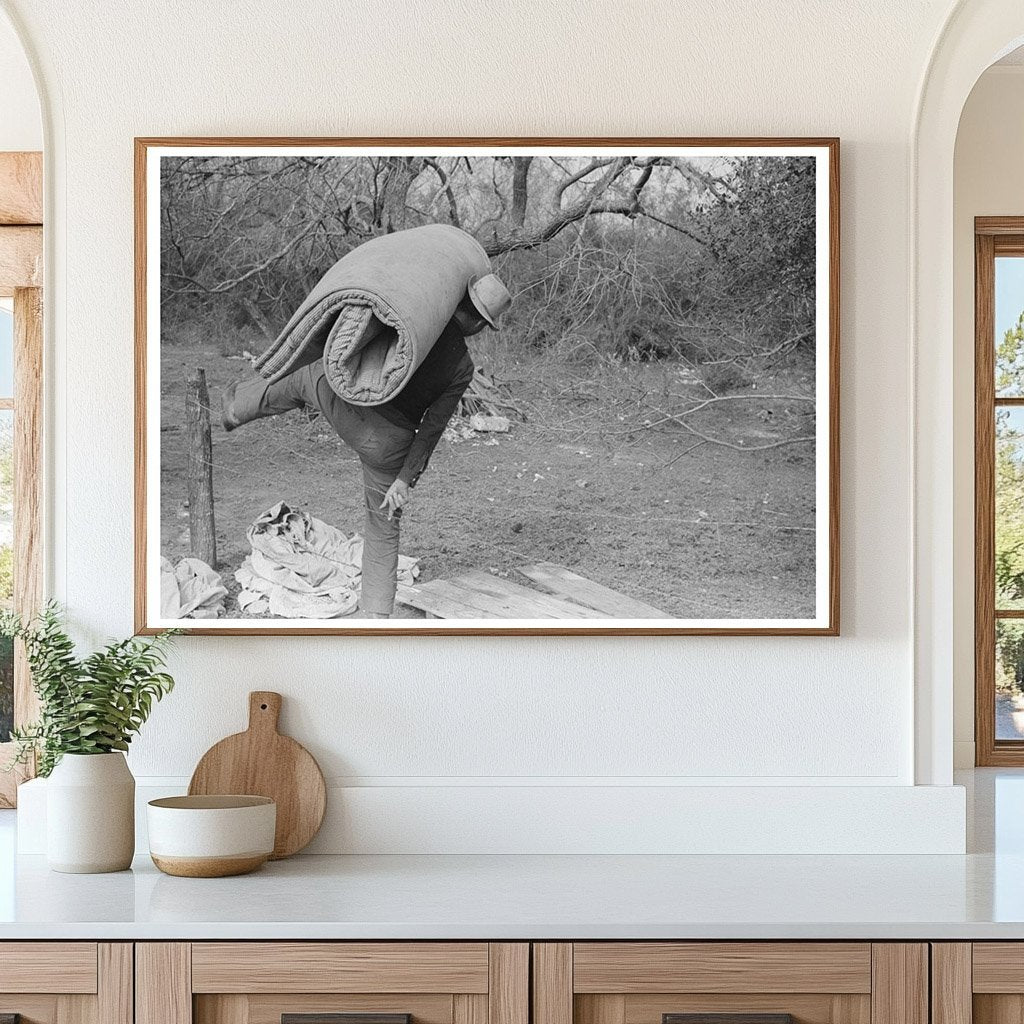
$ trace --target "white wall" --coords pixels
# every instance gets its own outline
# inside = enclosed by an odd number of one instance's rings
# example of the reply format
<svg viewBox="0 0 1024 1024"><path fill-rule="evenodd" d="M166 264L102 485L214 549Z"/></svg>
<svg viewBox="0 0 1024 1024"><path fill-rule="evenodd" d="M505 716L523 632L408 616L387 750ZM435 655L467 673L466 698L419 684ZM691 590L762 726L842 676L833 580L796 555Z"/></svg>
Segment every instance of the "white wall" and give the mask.
<svg viewBox="0 0 1024 1024"><path fill-rule="evenodd" d="M16 34L6 18L0 15L0 151L37 151L42 149L42 125L36 88L24 49Z"/></svg>
<svg viewBox="0 0 1024 1024"><path fill-rule="evenodd" d="M905 787L913 782L914 701L912 655L908 156L916 89L947 6L944 0L825 5L809 0L556 4L517 0L501 5L462 5L451 0L288 4L246 2L153 4L5 1L41 65L54 123L48 206L53 589L88 636L129 632L132 624L132 137L136 135L663 134L840 135L843 141L842 422L843 637L831 639L194 638L180 640L174 666L179 685L132 751L132 766L139 775L178 781L212 740L240 726L248 688L279 688L289 701L284 726L309 744L334 782L373 792L408 792L409 804L458 799L461 787L623 784L700 786ZM880 789L873 805L879 833L894 834ZM954 836L958 803L942 808Z"/></svg>
<svg viewBox="0 0 1024 1024"><path fill-rule="evenodd" d="M992 67L980 77L965 105L957 136L954 169L955 207L954 236L955 253L954 332L954 499L955 503L954 676L955 738L957 766L966 767L974 764L974 503L974 217L986 215L1024 215L1024 186L1021 171L1024 166L1024 65Z"/></svg>

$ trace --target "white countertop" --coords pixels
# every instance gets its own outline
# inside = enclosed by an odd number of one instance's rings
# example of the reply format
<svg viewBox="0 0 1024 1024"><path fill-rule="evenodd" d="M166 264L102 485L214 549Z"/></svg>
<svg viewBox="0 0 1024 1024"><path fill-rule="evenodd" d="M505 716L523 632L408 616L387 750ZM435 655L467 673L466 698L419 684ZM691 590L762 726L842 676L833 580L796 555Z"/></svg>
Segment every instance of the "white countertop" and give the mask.
<svg viewBox="0 0 1024 1024"><path fill-rule="evenodd" d="M49 871L42 856L13 856L13 812L0 812L0 938L183 939L875 939L1024 939L1024 773L979 771L959 780L968 786L972 854L963 856L307 856L269 864L255 874L229 879L186 880L162 875L147 858L137 858L132 871L106 875L61 875Z"/></svg>
<svg viewBox="0 0 1024 1024"><path fill-rule="evenodd" d="M0 892L0 938L227 939L557 939L620 938L693 939L1024 938L1024 856L883 856L879 857L458 856L301 857L268 865L255 875L219 880L172 879L139 859L133 871L101 876L58 875L47 870L43 857L26 857L19 860L13 891Z"/></svg>

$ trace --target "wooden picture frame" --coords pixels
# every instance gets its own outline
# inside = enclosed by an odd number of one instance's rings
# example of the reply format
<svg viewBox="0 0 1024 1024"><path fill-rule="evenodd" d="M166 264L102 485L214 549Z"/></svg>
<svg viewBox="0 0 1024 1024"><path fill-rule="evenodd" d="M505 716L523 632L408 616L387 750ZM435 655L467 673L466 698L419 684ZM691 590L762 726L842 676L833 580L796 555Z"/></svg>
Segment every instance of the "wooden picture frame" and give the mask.
<svg viewBox="0 0 1024 1024"><path fill-rule="evenodd" d="M135 469L135 612L137 633L150 634L173 625L197 634L292 635L750 635L834 636L839 634L840 592L839 507L839 269L840 263L839 140L835 138L487 138L279 138L144 138L135 139L135 326L136 350ZM159 454L157 395L153 394L153 380L159 381L159 301L161 272L153 244L160 239L160 158L192 154L196 160L221 155L327 155L427 153L430 149L470 156L569 153L577 158L594 153L695 153L702 157L754 155L810 156L815 159L816 191L815 409L814 596L812 614L787 618L621 618L599 610L592 618L372 620L286 621L278 619L163 619L158 613L159 532L158 467L151 464ZM620 596L597 586L589 615L600 603ZM558 590L537 595L565 605Z"/></svg>

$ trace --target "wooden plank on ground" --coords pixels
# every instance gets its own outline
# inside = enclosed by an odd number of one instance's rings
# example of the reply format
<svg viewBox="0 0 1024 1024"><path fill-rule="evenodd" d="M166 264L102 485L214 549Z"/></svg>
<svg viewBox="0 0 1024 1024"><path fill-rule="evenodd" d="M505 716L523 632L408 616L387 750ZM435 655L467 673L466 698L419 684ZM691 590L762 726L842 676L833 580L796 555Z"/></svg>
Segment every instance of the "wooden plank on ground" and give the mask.
<svg viewBox="0 0 1024 1024"><path fill-rule="evenodd" d="M406 605L424 611L429 617L445 619L476 618L501 618L497 613L488 613L480 609L464 603L462 599L464 595L461 591L456 591L448 585L448 581L436 580L410 587L400 586L397 593L397 599Z"/></svg>
<svg viewBox="0 0 1024 1024"><path fill-rule="evenodd" d="M670 617L659 609L624 595L603 585L596 583L561 566L548 562L540 562L519 570L525 575L547 591L557 596L598 611L610 617L636 619L662 619Z"/></svg>
<svg viewBox="0 0 1024 1024"><path fill-rule="evenodd" d="M41 152L0 152L0 225L40 225L43 221L43 169Z"/></svg>
<svg viewBox="0 0 1024 1024"><path fill-rule="evenodd" d="M409 603L440 618L450 619L469 618L519 619L531 618L556 618L547 607L537 607L533 602L512 596L486 592L471 584L461 576L450 580L436 580L417 586L415 597Z"/></svg>
<svg viewBox="0 0 1024 1024"><path fill-rule="evenodd" d="M531 614L517 617L584 618L607 618L604 613L525 586L481 570L472 570L457 578L458 585L490 595L499 600L509 600L517 607L523 607L530 610Z"/></svg>
<svg viewBox="0 0 1024 1024"><path fill-rule="evenodd" d="M403 603L439 618L554 619L603 618L603 614L480 571L474 571L449 580L435 580L412 587L401 587L397 596Z"/></svg>

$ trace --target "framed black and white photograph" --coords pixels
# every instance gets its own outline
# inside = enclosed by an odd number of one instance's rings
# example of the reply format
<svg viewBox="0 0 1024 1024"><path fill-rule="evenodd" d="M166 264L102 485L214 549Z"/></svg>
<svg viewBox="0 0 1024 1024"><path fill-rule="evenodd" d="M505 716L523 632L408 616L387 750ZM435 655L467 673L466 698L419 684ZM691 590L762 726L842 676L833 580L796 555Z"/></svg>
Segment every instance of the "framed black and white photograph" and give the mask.
<svg viewBox="0 0 1024 1024"><path fill-rule="evenodd" d="M600 139L136 139L136 626L140 633L175 627L206 633L834 634L838 633L838 139Z"/></svg>

